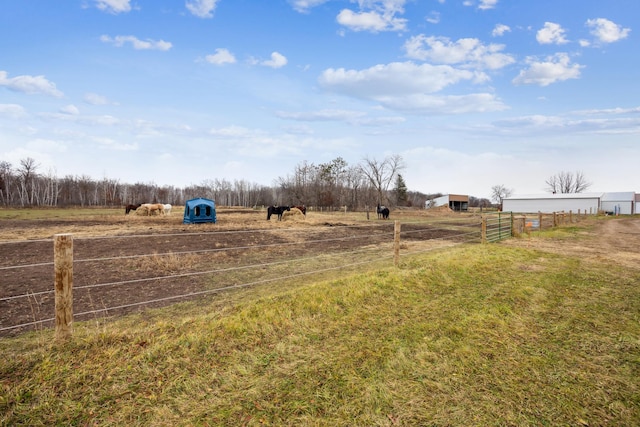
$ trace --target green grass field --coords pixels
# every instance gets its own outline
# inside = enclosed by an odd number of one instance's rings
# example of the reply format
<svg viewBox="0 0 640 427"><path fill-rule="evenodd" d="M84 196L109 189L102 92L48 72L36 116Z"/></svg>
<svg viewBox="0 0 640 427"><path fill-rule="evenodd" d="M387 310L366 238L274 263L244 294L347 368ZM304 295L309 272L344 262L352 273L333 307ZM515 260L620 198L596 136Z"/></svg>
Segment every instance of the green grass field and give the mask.
<svg viewBox="0 0 640 427"><path fill-rule="evenodd" d="M224 296L225 305L214 299L146 312L118 320L77 323L71 341L56 344L50 330L0 340L0 424L8 426L64 425L225 426L256 425L327 426L640 426L640 271L531 249L475 244L404 258L401 268L386 268L277 291L255 288ZM553 231L546 238L571 239L580 227L572 227L563 232Z"/></svg>

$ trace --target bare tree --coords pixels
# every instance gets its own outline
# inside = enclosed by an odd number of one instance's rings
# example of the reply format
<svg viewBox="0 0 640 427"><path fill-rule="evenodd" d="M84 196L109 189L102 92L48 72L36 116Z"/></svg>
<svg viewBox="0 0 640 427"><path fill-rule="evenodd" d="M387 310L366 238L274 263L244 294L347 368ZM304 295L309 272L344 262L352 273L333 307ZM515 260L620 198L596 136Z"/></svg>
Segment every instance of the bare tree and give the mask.
<svg viewBox="0 0 640 427"><path fill-rule="evenodd" d="M313 195L318 168L312 163L305 161L297 165L292 176L280 177L276 180L275 184L284 191L284 198L295 204L303 204L308 205L315 202Z"/></svg>
<svg viewBox="0 0 640 427"><path fill-rule="evenodd" d="M504 198L510 197L513 193L513 190L507 188L503 185L494 185L491 190L491 197L493 201L499 204L499 208L502 209L502 205Z"/></svg>
<svg viewBox="0 0 640 427"><path fill-rule="evenodd" d="M384 204L387 198L386 195L392 182L393 182L397 174L405 168L401 155L391 155L380 161L366 157L360 167L361 172L366 176L371 185L375 188L377 195L377 202Z"/></svg>
<svg viewBox="0 0 640 427"><path fill-rule="evenodd" d="M10 162L6 161L0 161L0 203L9 206L12 198L11 189L11 185L15 178L12 171L12 166Z"/></svg>
<svg viewBox="0 0 640 427"><path fill-rule="evenodd" d="M35 180L37 176L37 170L39 166L33 158L27 156L27 158L20 160L20 167L17 172L20 184L20 195L21 205L25 207L25 204L33 205L35 198Z"/></svg>
<svg viewBox="0 0 640 427"><path fill-rule="evenodd" d="M545 182L549 191L555 194L558 193L580 193L588 189L592 185L586 179L582 171L578 171L573 173L562 171L548 178Z"/></svg>

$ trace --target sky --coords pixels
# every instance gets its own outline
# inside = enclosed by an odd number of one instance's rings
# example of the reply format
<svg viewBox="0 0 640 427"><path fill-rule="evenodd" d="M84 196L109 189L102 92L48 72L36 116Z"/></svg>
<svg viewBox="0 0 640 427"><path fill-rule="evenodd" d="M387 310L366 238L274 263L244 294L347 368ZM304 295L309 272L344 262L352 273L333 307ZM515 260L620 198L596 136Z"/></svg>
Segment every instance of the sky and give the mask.
<svg viewBox="0 0 640 427"><path fill-rule="evenodd" d="M409 191L491 197L491 188L500 184L516 194L544 193L547 179L561 172L582 173L594 192L640 191L640 0L64 0L3 0L0 4L0 159L18 168L22 159L34 158L41 174L61 178L69 175L113 179L126 184L147 183L184 187L213 180L242 181L269 186L294 174L297 165L329 163L340 157L351 166L400 154L405 167L401 172Z"/></svg>

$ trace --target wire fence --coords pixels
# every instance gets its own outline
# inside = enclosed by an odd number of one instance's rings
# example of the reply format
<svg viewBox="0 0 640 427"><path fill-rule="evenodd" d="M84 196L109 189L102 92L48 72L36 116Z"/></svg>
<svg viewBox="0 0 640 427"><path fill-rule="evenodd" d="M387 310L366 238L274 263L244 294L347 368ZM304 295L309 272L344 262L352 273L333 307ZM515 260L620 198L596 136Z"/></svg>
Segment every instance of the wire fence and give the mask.
<svg viewBox="0 0 640 427"><path fill-rule="evenodd" d="M258 286L284 287L289 284L335 277L336 271L353 272L398 263L399 254L406 257L462 243L494 242L511 236L578 221L584 216L564 213L517 215L503 212L480 217L452 218L426 222L412 221L318 227L233 230L155 234L141 234L98 236L73 236L72 280L72 319L78 321L119 316L147 308L164 306L178 302ZM52 271L56 272L53 247L54 239L0 241L0 336L12 335L23 331L51 327L56 323L57 287L52 286Z"/></svg>
<svg viewBox="0 0 640 427"><path fill-rule="evenodd" d="M403 256L413 255L456 244L481 241L479 220L466 218L426 222L404 222L395 230L397 221L362 225L222 231L82 237L73 236L73 320L79 321L123 315L147 308L164 306L177 302L244 288L269 285L281 287L288 284L334 277L336 271L361 271L374 266L389 266L394 257L398 245ZM9 335L29 330L53 327L56 317L56 292L51 280L54 267L53 238L38 240L0 243L0 276L0 335Z"/></svg>

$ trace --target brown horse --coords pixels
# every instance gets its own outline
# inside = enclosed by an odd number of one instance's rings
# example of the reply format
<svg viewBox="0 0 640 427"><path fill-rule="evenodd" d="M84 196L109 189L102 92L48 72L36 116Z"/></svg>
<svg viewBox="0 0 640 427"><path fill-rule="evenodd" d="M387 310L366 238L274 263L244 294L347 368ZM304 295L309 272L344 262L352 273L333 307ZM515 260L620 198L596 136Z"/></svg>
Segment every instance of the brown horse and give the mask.
<svg viewBox="0 0 640 427"><path fill-rule="evenodd" d="M129 214L132 210L134 211L138 209L141 205L142 204L127 204L125 208L125 214Z"/></svg>
<svg viewBox="0 0 640 427"><path fill-rule="evenodd" d="M302 206L294 206L291 208L295 208L301 211L306 218L306 206L304 205L300 205Z"/></svg>

